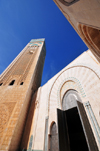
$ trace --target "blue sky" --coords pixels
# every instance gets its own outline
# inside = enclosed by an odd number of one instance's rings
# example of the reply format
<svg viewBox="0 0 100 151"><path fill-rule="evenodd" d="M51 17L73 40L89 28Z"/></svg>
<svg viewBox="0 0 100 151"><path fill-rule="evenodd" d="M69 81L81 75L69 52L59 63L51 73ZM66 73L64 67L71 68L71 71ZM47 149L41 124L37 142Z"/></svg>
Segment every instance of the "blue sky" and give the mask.
<svg viewBox="0 0 100 151"><path fill-rule="evenodd" d="M77 34L63 15L59 9L52 0L0 0L0 75L5 69L13 60L20 52L31 39L45 38L46 46L46 56L43 73L42 81L42 85L44 84L57 73L66 66L84 51L88 49Z"/></svg>

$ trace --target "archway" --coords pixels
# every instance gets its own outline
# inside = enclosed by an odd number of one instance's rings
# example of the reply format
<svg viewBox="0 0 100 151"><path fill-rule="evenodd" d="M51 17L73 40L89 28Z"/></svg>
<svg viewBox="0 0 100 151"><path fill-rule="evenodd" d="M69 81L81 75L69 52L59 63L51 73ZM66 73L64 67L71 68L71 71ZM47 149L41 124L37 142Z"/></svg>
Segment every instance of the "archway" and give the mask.
<svg viewBox="0 0 100 151"><path fill-rule="evenodd" d="M96 144L94 136L90 125L86 114L85 111L84 107L80 98L77 91L73 90L69 90L64 96L62 102L62 110L57 109L58 117L58 125L59 143L59 150L62 151L81 151L79 150L84 151L84 150L87 151L98 151L97 144Z"/></svg>

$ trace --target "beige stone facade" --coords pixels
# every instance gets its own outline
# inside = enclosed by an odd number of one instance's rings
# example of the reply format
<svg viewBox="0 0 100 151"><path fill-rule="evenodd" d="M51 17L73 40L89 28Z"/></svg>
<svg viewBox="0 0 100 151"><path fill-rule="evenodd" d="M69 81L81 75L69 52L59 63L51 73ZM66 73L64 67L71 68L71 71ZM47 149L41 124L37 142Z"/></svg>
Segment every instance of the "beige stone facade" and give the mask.
<svg viewBox="0 0 100 151"><path fill-rule="evenodd" d="M100 86L100 76L99 65L97 60L93 55L89 49L77 58L71 63L62 70L50 80L43 86L38 89L37 94L36 101L36 105L33 119L32 124L30 137L32 137L32 144L28 148L34 151L44 151L42 150L49 151L53 151L50 147L50 143L51 129L53 123L55 122L57 126L56 130L56 134L58 134L58 129L57 112L57 108L62 110L62 101L64 96L68 91L73 90L77 91L77 92L80 97L82 101L83 106L90 123L94 137L95 143L96 141L97 148L93 148L92 150L100 150L100 137L99 133L100 121L100 99L99 101L100 95L100 90L99 92ZM91 110L88 110L90 106ZM91 118L91 114L93 114L92 116ZM54 145L58 145L57 143ZM86 141L89 142L89 140Z"/></svg>
<svg viewBox="0 0 100 151"><path fill-rule="evenodd" d="M98 0L54 0L54 1L66 18L70 23L82 39L86 44L88 47L99 61L100 63L100 1Z"/></svg>
<svg viewBox="0 0 100 151"><path fill-rule="evenodd" d="M14 151L19 150L19 147L23 132L26 118L28 113L28 109L30 105L31 100L36 90L37 90L41 83L41 81L43 66L46 52L45 51L45 44L44 39L40 39L36 40L31 40L22 51L8 67L2 74L0 78L0 150L3 151Z"/></svg>

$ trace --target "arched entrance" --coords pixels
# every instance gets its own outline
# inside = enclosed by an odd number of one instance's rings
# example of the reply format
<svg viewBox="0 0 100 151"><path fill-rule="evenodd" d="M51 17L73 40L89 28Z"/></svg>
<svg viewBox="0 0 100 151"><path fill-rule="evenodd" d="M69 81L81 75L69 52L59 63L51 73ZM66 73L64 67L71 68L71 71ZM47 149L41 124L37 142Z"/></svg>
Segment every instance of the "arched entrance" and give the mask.
<svg viewBox="0 0 100 151"><path fill-rule="evenodd" d="M73 90L69 90L64 96L62 102L62 110L57 109L58 117L58 125L59 143L59 150L62 151L95 151L93 150L98 151L98 150L93 133L91 128L86 114L85 111L84 107L80 98L77 91Z"/></svg>

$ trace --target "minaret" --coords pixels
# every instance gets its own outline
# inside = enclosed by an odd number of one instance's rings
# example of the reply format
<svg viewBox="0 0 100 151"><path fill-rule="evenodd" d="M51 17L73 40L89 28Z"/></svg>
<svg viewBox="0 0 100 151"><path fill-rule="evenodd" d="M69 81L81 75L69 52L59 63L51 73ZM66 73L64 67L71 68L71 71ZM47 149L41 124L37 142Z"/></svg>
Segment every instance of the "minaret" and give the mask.
<svg viewBox="0 0 100 151"><path fill-rule="evenodd" d="M22 51L14 60L2 74L0 78L0 150L5 151L14 151L18 150L22 135L23 131L25 125L26 117L31 100L35 92L41 84L41 80L44 62L46 53L45 46L45 40L43 39L37 39L33 40L33 38L26 46Z"/></svg>

